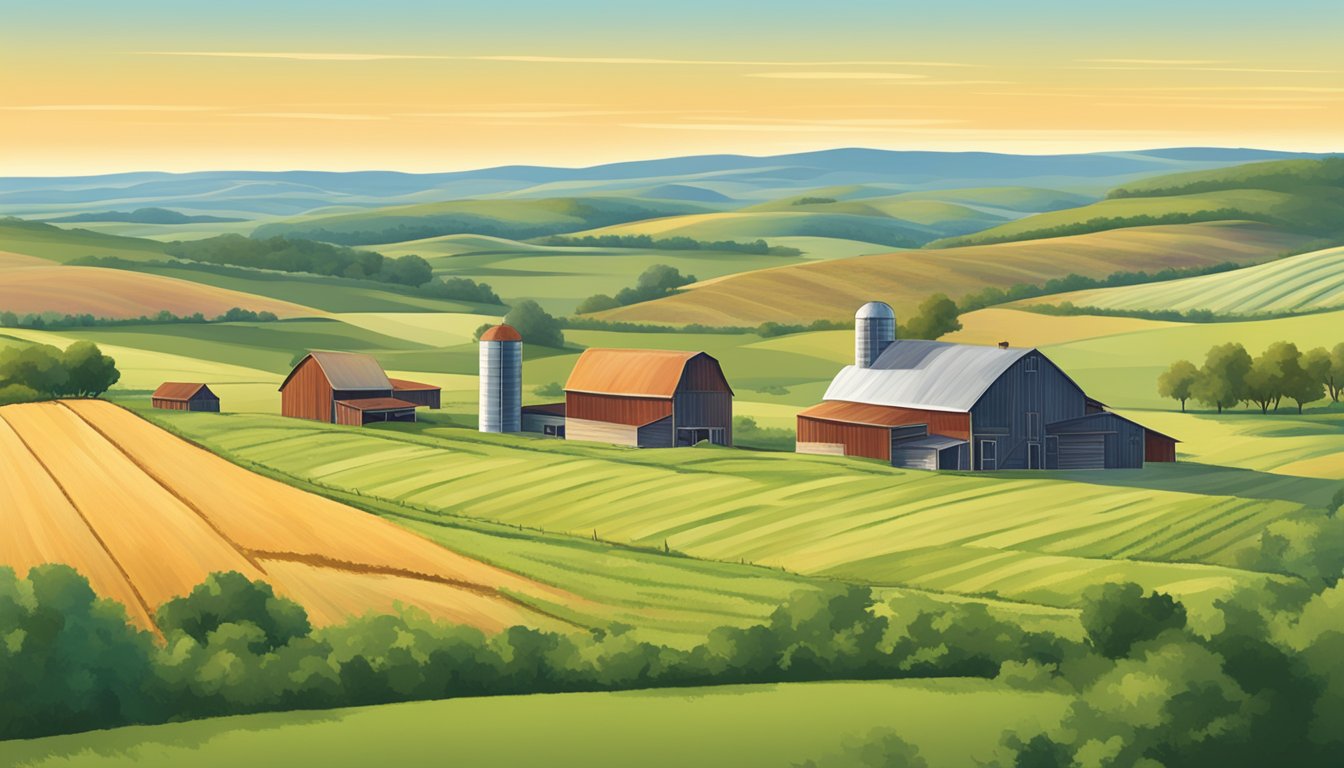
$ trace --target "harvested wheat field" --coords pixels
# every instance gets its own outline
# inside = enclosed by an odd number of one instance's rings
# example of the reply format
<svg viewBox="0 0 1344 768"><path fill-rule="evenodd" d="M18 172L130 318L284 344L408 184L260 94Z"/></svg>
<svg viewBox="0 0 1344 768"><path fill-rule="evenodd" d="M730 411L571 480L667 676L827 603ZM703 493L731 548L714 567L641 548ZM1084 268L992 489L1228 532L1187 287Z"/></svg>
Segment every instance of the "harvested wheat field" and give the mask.
<svg viewBox="0 0 1344 768"><path fill-rule="evenodd" d="M0 260L0 307L21 314L53 311L64 314L90 314L102 318L131 318L156 314L164 309L180 316L198 312L212 318L234 307L257 311L270 311L283 318L321 315L319 311L292 303L168 277L118 269L54 265L34 259L32 263L7 257Z"/></svg>
<svg viewBox="0 0 1344 768"><path fill-rule="evenodd" d="M152 628L150 617L163 601L184 594L213 571L235 571L270 582L277 591L306 605L315 624L331 624L357 614L390 609L397 603L420 608L436 617L492 630L547 621L514 598L527 595L552 604L569 600L569 594L457 554L375 516L252 473L172 435L105 401L83 400L0 407L0 478L0 520L9 534L0 544L1 561L21 571L43 561L65 562L86 573L100 593L126 603L133 621Z"/></svg>

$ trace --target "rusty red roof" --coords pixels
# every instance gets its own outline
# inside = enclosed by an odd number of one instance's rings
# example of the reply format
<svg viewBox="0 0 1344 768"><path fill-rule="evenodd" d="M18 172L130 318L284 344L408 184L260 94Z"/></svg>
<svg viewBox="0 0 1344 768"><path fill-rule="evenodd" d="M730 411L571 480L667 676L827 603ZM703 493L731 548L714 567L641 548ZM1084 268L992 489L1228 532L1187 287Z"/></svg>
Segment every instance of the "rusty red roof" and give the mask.
<svg viewBox="0 0 1344 768"><path fill-rule="evenodd" d="M480 338L481 341L522 341L522 335L512 326L505 324L500 324L487 329Z"/></svg>
<svg viewBox="0 0 1344 768"><path fill-rule="evenodd" d="M189 400L204 388L211 396L215 396L204 383L165 382L158 387L153 394L152 398L180 401Z"/></svg>
<svg viewBox="0 0 1344 768"><path fill-rule="evenodd" d="M348 407L360 411L387 411L419 408L417 404L395 398L384 397L382 398L368 398L348 400L337 400L335 405Z"/></svg>
<svg viewBox="0 0 1344 768"><path fill-rule="evenodd" d="M372 356L360 353L325 351L313 351L300 360L279 387L282 391L298 369L310 357L316 362L333 389L344 390L391 390L392 386L381 366Z"/></svg>
<svg viewBox="0 0 1344 768"><path fill-rule="evenodd" d="M562 402L558 403L528 405L521 408L522 413L529 413L542 414L562 417L566 415L566 403Z"/></svg>
<svg viewBox="0 0 1344 768"><path fill-rule="evenodd" d="M910 425L911 409L844 401L826 401L799 412L798 416L830 421L885 427Z"/></svg>
<svg viewBox="0 0 1344 768"><path fill-rule="evenodd" d="M393 391L440 391L440 387L430 384L394 378L389 378Z"/></svg>
<svg viewBox="0 0 1344 768"><path fill-rule="evenodd" d="M673 397L688 361L703 353L682 351L590 348L582 353L570 375L565 387L566 391L600 394L668 398Z"/></svg>

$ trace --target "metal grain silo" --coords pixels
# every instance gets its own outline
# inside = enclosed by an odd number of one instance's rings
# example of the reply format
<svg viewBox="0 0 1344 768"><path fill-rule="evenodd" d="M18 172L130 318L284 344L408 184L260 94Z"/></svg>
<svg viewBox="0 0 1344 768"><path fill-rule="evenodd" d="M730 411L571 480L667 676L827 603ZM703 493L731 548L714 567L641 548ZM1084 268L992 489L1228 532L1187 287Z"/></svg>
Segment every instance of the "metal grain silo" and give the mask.
<svg viewBox="0 0 1344 768"><path fill-rule="evenodd" d="M521 432L521 362L522 337L516 329L503 323L489 329L480 336L479 377L479 432Z"/></svg>
<svg viewBox="0 0 1344 768"><path fill-rule="evenodd" d="M865 303L855 314L855 366L867 369L896 337L896 318L893 309L886 303L876 301Z"/></svg>

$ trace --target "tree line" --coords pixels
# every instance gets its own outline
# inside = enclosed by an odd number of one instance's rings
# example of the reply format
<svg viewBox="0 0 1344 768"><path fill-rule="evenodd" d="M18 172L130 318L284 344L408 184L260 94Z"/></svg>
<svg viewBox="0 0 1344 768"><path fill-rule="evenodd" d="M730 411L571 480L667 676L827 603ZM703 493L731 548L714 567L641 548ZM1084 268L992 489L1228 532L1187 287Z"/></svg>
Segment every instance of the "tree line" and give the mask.
<svg viewBox="0 0 1344 768"><path fill-rule="evenodd" d="M241 322L273 322L279 319L275 313L268 311L255 311L234 307L210 319L200 312L189 315L179 315L167 310L162 310L158 313L131 318L117 318L97 317L90 313L66 314L51 312L17 314L11 311L0 312L0 327L32 329L51 329L124 326L130 325Z"/></svg>
<svg viewBox="0 0 1344 768"><path fill-rule="evenodd" d="M665 250L697 250L731 252L762 255L801 256L803 252L795 247L773 246L763 239L746 242L728 240L707 241L681 236L656 239L649 235L597 235L575 236L553 235L532 241L542 245Z"/></svg>
<svg viewBox="0 0 1344 768"><path fill-rule="evenodd" d="M714 628L701 643L687 649L649 642L628 626L561 632L514 627L493 635L433 620L416 608L314 629L303 608L237 573L217 574L154 613L163 640L129 625L122 605L96 597L85 579L66 565L37 565L24 577L0 567L0 691L0 738L24 738L124 725L256 712L327 708L468 696L837 680L979 677L1023 691L1050 691L1072 697L1070 709L1059 726L1006 731L992 766L1160 765L1165 767L1289 765L1300 768L1336 765L1344 739L1337 720L1344 707L1344 676L1337 661L1344 648L1336 614L1344 559L1338 547L1318 551L1318 573L1240 589L1217 603L1218 619L1196 632L1180 600L1130 584L1105 584L1087 590L1080 606L1081 639L1023 627L973 603L948 603L912 593L880 600L867 588L837 584L795 593L759 624ZM1307 509L1302 520L1332 540L1343 540L1340 518ZM1267 530L1257 546L1276 568L1281 547Z"/></svg>
<svg viewBox="0 0 1344 768"><path fill-rule="evenodd" d="M622 289L613 297L606 294L595 294L585 299L577 306L575 313L579 315L587 314L657 299L669 296L679 288L696 282L697 278L693 275L682 275L677 268L663 264L655 264L645 269L637 278L634 286Z"/></svg>
<svg viewBox="0 0 1344 768"><path fill-rule="evenodd" d="M425 284L433 278L432 267L422 258L413 254L390 259L379 253L310 240L275 237L263 239L250 238L237 234L227 234L201 240L172 242L165 245L165 252L174 257L199 262L369 280L415 287Z"/></svg>
<svg viewBox="0 0 1344 768"><path fill-rule="evenodd" d="M1263 415L1271 409L1277 411L1283 399L1295 402L1299 415L1305 405L1329 397L1332 402L1339 402L1344 383L1344 341L1330 350L1320 347L1303 352L1293 342L1280 341L1269 345L1260 355L1253 358L1241 343L1232 342L1211 347L1201 367L1187 360L1178 360L1159 376L1157 386L1159 395L1180 401L1182 412L1191 398L1219 411L1244 403L1259 407Z"/></svg>
<svg viewBox="0 0 1344 768"><path fill-rule="evenodd" d="M84 340L72 344L63 351L50 345L38 344L0 349L0 405L64 397L95 397L102 394L120 379L120 375L113 358L103 354L96 344Z"/></svg>

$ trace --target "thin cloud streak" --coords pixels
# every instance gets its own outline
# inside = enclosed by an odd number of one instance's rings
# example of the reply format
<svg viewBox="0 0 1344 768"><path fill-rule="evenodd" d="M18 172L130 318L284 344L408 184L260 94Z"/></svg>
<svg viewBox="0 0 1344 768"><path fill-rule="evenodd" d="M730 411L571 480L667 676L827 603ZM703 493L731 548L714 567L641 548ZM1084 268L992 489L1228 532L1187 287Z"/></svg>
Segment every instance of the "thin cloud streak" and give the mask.
<svg viewBox="0 0 1344 768"><path fill-rule="evenodd" d="M325 113L295 112L250 112L248 113L236 113L240 117L255 117L279 119L296 119L342 121L380 121L390 119L384 116L357 114Z"/></svg>
<svg viewBox="0 0 1344 768"><path fill-rule="evenodd" d="M752 66L904 66L961 68L978 66L973 64L954 62L890 60L789 61L672 59L637 57L580 57L525 55L455 55L313 52L183 51L132 51L131 55L229 58L353 62L412 60L447 61L491 61L495 62L620 65Z"/></svg>
<svg viewBox="0 0 1344 768"><path fill-rule="evenodd" d="M201 112L222 110L226 107L182 105L141 105L119 104L60 104L58 105L28 105L0 107L0 110L11 111L112 111L135 112Z"/></svg>
<svg viewBox="0 0 1344 768"><path fill-rule="evenodd" d="M903 80L926 79L926 75L903 73L858 72L805 72L798 72L748 73L744 77L779 79L810 80Z"/></svg>

